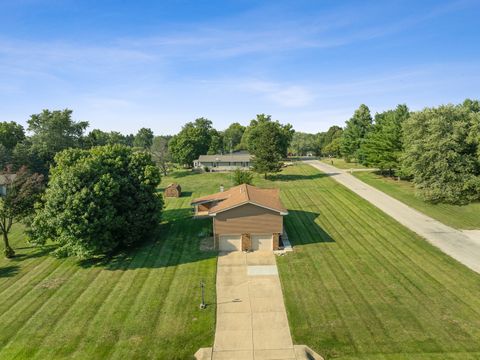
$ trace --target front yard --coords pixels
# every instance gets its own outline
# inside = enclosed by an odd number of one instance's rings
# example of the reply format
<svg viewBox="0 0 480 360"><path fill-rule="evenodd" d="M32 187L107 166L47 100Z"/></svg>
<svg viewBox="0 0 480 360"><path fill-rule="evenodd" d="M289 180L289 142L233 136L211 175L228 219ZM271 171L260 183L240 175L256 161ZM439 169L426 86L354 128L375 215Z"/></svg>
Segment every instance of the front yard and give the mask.
<svg viewBox="0 0 480 360"><path fill-rule="evenodd" d="M271 181L255 177L255 186L280 186L282 198L290 213L286 218L287 232L297 251L277 259L294 343L309 345L328 359L479 359L480 352L480 276L445 255L328 177L306 164L287 167ZM62 358L87 359L122 358L189 359L199 347L212 346L214 335L216 253L199 251L200 235L209 231L210 220L192 220L189 205L191 198L218 191L220 184L231 187L230 174L193 174L185 170L162 180L162 187L173 181L181 183L185 195L178 199L167 199L162 228L158 239L129 253L122 254L105 264L79 263L73 259L57 260L38 249L26 247L20 227L11 239L20 257L12 261L0 259L0 359ZM199 311L200 291L198 285L202 278L207 282L207 310Z"/></svg>

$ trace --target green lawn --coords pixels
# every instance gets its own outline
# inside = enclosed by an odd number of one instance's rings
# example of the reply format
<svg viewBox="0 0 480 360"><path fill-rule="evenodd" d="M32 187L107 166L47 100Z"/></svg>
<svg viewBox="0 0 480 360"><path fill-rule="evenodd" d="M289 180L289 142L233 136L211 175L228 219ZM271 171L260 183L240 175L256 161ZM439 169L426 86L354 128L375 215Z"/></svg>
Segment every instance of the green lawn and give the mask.
<svg viewBox="0 0 480 360"><path fill-rule="evenodd" d="M297 251L277 259L294 343L309 345L328 359L479 359L480 353L480 276L454 261L328 177L307 165L287 167L271 181L255 177L256 186L280 186L283 199L290 212L286 219L286 228ZM57 260L38 249L26 247L20 228L16 228L11 240L21 257L12 261L0 259L0 359L106 359L189 359L199 347L212 346L214 336L215 300L214 286L216 262L215 252L199 252L199 234L210 229L210 220L191 220L189 206L192 197L217 191L220 185L231 186L230 174L195 174L180 171L162 181L162 186L174 181L181 184L185 195L178 199L168 199L159 240L146 244L135 251L121 255L106 264L82 264L73 259ZM204 311L198 310L199 296L198 282L202 279L207 281L207 301L212 304Z"/></svg>
<svg viewBox="0 0 480 360"><path fill-rule="evenodd" d="M290 324L295 344L308 344L327 359L480 359L480 276L450 258L350 191L311 167L305 166L285 169L284 181L278 181L284 202L290 213L285 220L289 237L296 247L296 252L277 259L279 267Z"/></svg>
<svg viewBox="0 0 480 360"><path fill-rule="evenodd" d="M361 180L414 208L448 225L458 229L480 229L480 203L475 203L464 206L458 206L446 204L434 204L428 203L415 196L413 183L406 181L399 181L368 172L357 172L353 175Z"/></svg>
<svg viewBox="0 0 480 360"><path fill-rule="evenodd" d="M158 240L148 243L136 250L118 256L106 264L78 263L75 259L59 260L47 255L45 251L27 246L21 231L17 226L12 235L12 243L20 257L12 261L0 258L0 359L55 359L59 358L80 359L188 359L201 347L212 345L214 336L216 252L199 252L199 233L211 227L210 220L193 220L190 215L190 196L177 199L167 199L164 220ZM215 191L219 185L211 177L203 183L195 181L185 181L186 195L201 195ZM199 310L200 296L199 283L202 278L207 282L207 300L211 305L204 311ZM171 180L165 178L163 185Z"/></svg>
<svg viewBox="0 0 480 360"><path fill-rule="evenodd" d="M339 158L323 158L321 161L327 164L332 165L340 169L366 169L367 167L358 163L354 162L348 163L343 159Z"/></svg>

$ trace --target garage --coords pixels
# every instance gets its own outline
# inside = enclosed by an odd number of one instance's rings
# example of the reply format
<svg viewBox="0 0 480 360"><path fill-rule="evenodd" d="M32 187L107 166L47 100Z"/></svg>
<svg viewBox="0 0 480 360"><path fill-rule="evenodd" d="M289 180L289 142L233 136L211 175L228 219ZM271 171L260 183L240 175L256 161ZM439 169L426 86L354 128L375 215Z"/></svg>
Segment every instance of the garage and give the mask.
<svg viewBox="0 0 480 360"><path fill-rule="evenodd" d="M241 251L242 249L242 244L241 235L220 235L219 238L219 250L222 251Z"/></svg>
<svg viewBox="0 0 480 360"><path fill-rule="evenodd" d="M272 234L254 234L251 236L252 246L252 250L271 251L273 250L273 241Z"/></svg>

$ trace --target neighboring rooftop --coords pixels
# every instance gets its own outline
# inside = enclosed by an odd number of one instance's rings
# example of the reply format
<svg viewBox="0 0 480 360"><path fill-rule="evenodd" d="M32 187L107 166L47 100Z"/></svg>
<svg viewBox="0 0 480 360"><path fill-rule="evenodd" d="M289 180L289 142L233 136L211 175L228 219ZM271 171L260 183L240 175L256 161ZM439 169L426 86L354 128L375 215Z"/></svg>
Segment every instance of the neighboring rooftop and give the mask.
<svg viewBox="0 0 480 360"><path fill-rule="evenodd" d="M266 189L258 188L252 185L242 184L225 191L198 198L192 201L192 205L218 201L218 203L209 209L209 214L214 216L216 213L249 203L281 213L282 215L286 215L288 212L281 202L279 194L279 189Z"/></svg>
<svg viewBox="0 0 480 360"><path fill-rule="evenodd" d="M203 162L247 162L251 161L252 157L248 152L237 152L239 153L235 153L220 155L222 154L210 155L200 155L198 161Z"/></svg>

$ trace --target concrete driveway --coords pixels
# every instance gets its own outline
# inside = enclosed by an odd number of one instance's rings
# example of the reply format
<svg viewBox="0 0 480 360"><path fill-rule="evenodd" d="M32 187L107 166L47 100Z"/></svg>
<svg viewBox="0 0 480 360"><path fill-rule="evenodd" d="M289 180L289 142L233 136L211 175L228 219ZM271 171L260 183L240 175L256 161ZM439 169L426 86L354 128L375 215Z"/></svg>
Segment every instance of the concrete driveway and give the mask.
<svg viewBox="0 0 480 360"><path fill-rule="evenodd" d="M316 160L303 161L329 175L335 180L371 203L395 219L403 225L421 236L447 254L476 272L480 273L480 243L474 234L467 234L446 225L414 209L350 175L348 172Z"/></svg>
<svg viewBox="0 0 480 360"><path fill-rule="evenodd" d="M281 286L273 252L251 252L253 253L233 252L220 254L218 259L217 274L217 317L216 328L212 359L218 360L257 359L296 359L284 304Z"/></svg>

